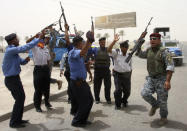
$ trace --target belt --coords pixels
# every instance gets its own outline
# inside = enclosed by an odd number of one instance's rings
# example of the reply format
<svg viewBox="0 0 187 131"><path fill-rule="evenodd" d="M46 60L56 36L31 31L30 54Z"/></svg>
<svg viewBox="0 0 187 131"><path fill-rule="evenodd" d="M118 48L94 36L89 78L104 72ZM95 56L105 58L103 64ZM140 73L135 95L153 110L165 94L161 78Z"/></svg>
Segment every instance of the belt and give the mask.
<svg viewBox="0 0 187 131"><path fill-rule="evenodd" d="M105 69L109 69L111 67L107 66L95 66L94 69L101 69L101 70Z"/></svg>
<svg viewBox="0 0 187 131"><path fill-rule="evenodd" d="M163 75L156 75L154 76L150 76L151 78L156 79L157 79L165 76Z"/></svg>
<svg viewBox="0 0 187 131"><path fill-rule="evenodd" d="M132 72L118 72L114 70L113 69L114 73L115 73L119 75L125 75L130 73Z"/></svg>
<svg viewBox="0 0 187 131"><path fill-rule="evenodd" d="M19 75L14 75L16 76L6 76L6 78L12 78L19 77Z"/></svg>
<svg viewBox="0 0 187 131"><path fill-rule="evenodd" d="M86 80L82 79L75 79L77 80L72 79L71 80L75 82L75 81L79 81L86 82Z"/></svg>
<svg viewBox="0 0 187 131"><path fill-rule="evenodd" d="M48 65L35 65L36 68L41 68L50 67Z"/></svg>

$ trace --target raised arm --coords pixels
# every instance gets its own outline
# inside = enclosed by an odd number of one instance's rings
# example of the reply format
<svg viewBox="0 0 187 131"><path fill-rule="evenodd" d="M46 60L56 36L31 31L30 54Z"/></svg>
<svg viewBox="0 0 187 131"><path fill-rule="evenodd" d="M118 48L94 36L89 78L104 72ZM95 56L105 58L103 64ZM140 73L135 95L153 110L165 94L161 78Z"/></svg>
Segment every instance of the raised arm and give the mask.
<svg viewBox="0 0 187 131"><path fill-rule="evenodd" d="M65 36L66 44L69 45L70 45L69 33L68 32L69 27L68 24L66 24L64 25L65 29Z"/></svg>
<svg viewBox="0 0 187 131"><path fill-rule="evenodd" d="M107 49L107 52L112 53L112 49L116 42L120 39L118 34L117 33L114 37L114 39L112 43L111 43Z"/></svg>
<svg viewBox="0 0 187 131"><path fill-rule="evenodd" d="M92 32L88 31L86 35L87 39L86 44L83 48L80 53L80 56L85 56L88 50L91 46L91 45L94 41L94 36Z"/></svg>

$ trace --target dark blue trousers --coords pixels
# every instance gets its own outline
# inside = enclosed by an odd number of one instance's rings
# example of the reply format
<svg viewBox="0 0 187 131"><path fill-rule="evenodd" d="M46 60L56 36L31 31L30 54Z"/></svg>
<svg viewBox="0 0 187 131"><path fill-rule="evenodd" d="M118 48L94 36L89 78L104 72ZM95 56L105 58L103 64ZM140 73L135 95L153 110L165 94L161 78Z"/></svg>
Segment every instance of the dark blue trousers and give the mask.
<svg viewBox="0 0 187 131"><path fill-rule="evenodd" d="M18 74L17 76L15 76L5 77L5 84L7 88L8 88L12 95L15 101L13 108L12 114L11 116L10 123L8 124L12 125L19 124L21 122L23 114L24 104L25 98L25 94L20 77Z"/></svg>
<svg viewBox="0 0 187 131"><path fill-rule="evenodd" d="M130 95L131 91L131 72L123 73L119 73L114 71L113 73L114 79L115 89L114 93L115 103L117 107L120 107L122 102L123 103L125 104L129 102L127 101Z"/></svg>
<svg viewBox="0 0 187 131"><path fill-rule="evenodd" d="M64 75L68 83L67 92L68 96L68 100L71 100L71 96L70 87L70 71L66 69L64 73Z"/></svg>
<svg viewBox="0 0 187 131"><path fill-rule="evenodd" d="M71 111L75 115L72 121L73 124L77 123L80 124L85 123L87 120L93 104L93 97L91 92L90 87L86 82L87 81L82 81L80 85L77 85L77 81L73 80L70 80L70 90L72 94L71 101L72 108Z"/></svg>
<svg viewBox="0 0 187 131"><path fill-rule="evenodd" d="M109 68L95 68L94 71L94 91L95 99L96 101L100 101L100 93L102 82L103 79L104 81L104 87L105 97L106 101L111 101L110 93L111 91L111 73Z"/></svg>
<svg viewBox="0 0 187 131"><path fill-rule="evenodd" d="M49 103L50 87L50 71L48 66L41 67L36 66L34 67L33 76L34 86L35 90L34 95L34 104L35 108L40 108L42 99L42 95L44 95L45 104L48 104Z"/></svg>

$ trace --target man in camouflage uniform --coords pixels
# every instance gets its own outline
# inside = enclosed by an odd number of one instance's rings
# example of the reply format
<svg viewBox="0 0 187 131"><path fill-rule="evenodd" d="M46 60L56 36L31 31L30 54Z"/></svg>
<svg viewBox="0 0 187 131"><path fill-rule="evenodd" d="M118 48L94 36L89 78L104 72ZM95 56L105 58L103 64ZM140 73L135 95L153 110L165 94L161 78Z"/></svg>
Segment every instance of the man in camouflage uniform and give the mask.
<svg viewBox="0 0 187 131"><path fill-rule="evenodd" d="M49 30L48 31L48 32L50 36L50 40L48 45L47 46L49 50L49 52L51 59L49 61L50 77L50 83L55 84L55 82L58 86L59 91L62 87L62 81L54 78L51 77L53 76L51 76L54 63L54 60L56 56L55 55L54 51L53 51L55 47L56 43L57 39L56 41L56 36L60 35L59 32L58 32L54 29L52 27L48 27L51 29Z"/></svg>
<svg viewBox="0 0 187 131"><path fill-rule="evenodd" d="M148 102L152 107L149 113L149 116L153 116L158 108L160 108L160 114L161 118L158 124L161 126L166 124L167 123L167 119L168 111L167 106L168 92L171 87L170 82L172 75L172 74L174 71L174 64L172 58L170 54L166 48L161 47L161 35L158 33L152 33L150 36L150 41L151 47L147 49L147 50L143 52L140 50L138 53L139 57L147 57L147 64L148 76L146 77L146 81L144 85L144 87L141 92L141 94L144 100ZM158 94L157 95L157 99L156 99L151 95L154 93Z"/></svg>

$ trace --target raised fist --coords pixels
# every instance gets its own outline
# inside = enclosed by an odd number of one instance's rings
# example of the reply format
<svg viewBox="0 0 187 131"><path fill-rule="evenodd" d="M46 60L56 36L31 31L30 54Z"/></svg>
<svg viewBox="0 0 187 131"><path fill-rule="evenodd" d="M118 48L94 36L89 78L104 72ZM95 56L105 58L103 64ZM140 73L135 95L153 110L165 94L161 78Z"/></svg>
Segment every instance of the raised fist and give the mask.
<svg viewBox="0 0 187 131"><path fill-rule="evenodd" d="M95 41L93 32L89 31L86 33L86 38L87 38L89 42L93 43Z"/></svg>

